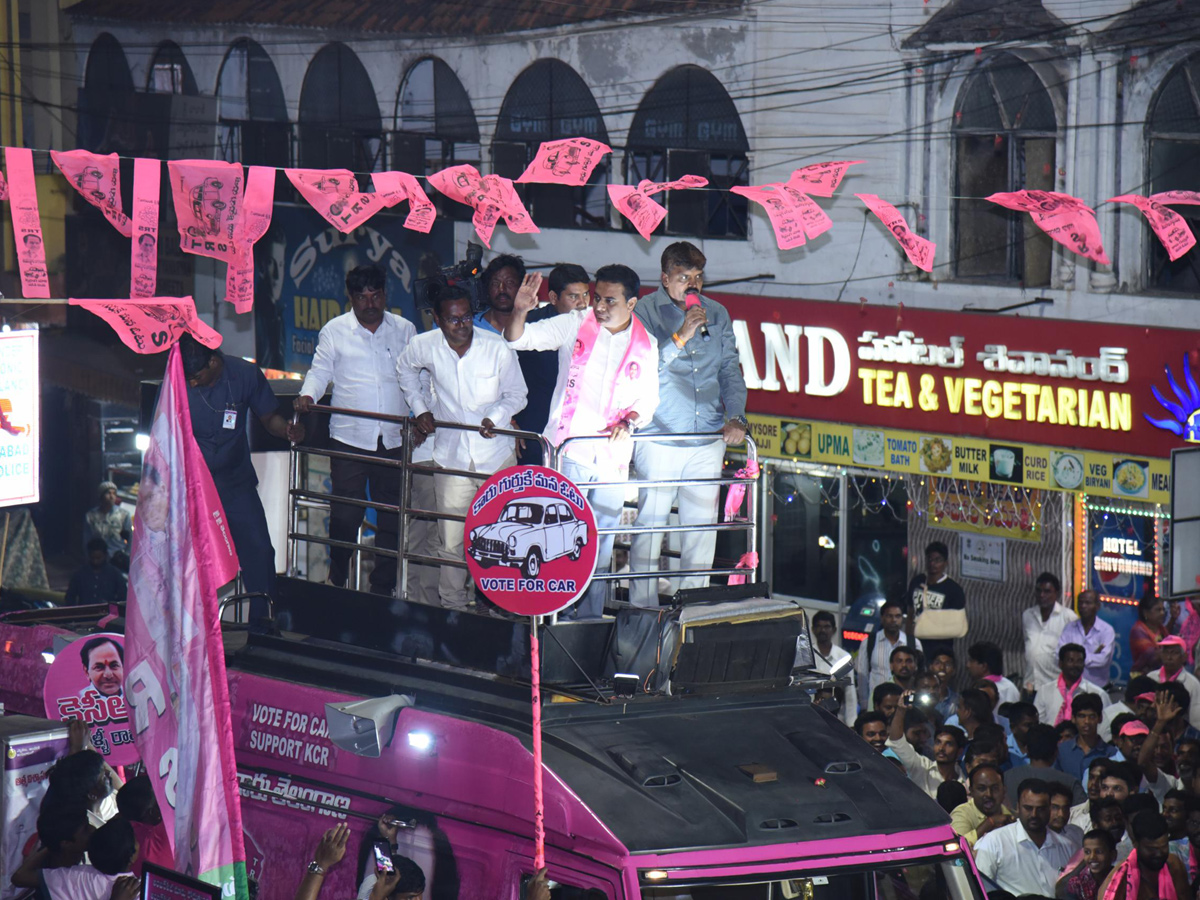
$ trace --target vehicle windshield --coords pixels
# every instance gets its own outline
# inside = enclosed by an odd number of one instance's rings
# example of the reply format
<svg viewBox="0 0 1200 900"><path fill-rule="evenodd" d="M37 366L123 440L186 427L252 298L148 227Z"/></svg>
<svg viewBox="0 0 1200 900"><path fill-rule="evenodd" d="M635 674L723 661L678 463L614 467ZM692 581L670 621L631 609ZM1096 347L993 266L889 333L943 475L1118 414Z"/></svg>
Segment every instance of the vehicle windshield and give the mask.
<svg viewBox="0 0 1200 900"><path fill-rule="evenodd" d="M525 504L511 504L504 510L500 521L535 525L542 523L543 509L539 506Z"/></svg>
<svg viewBox="0 0 1200 900"><path fill-rule="evenodd" d="M751 876L740 876L736 882L654 886L644 883L641 890L643 900L984 900L965 858L920 860L907 864L875 865L868 868L789 874L784 880L760 881Z"/></svg>

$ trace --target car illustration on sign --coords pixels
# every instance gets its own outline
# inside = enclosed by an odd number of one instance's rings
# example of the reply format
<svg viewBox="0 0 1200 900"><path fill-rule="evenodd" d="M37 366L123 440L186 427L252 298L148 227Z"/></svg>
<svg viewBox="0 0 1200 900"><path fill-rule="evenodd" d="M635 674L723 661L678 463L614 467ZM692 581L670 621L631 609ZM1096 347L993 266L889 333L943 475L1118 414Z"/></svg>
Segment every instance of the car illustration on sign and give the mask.
<svg viewBox="0 0 1200 900"><path fill-rule="evenodd" d="M219 234L221 227L223 214L226 204L220 195L224 185L220 180L209 177L191 191L192 214L196 223L188 228L189 233L197 237Z"/></svg>
<svg viewBox="0 0 1200 900"><path fill-rule="evenodd" d="M475 527L470 534L469 554L483 567L494 565L519 566L524 578L538 578L543 564L563 556L578 559L587 543L588 535L586 524L578 519L566 502L545 496L510 501L505 505L498 519L492 524Z"/></svg>

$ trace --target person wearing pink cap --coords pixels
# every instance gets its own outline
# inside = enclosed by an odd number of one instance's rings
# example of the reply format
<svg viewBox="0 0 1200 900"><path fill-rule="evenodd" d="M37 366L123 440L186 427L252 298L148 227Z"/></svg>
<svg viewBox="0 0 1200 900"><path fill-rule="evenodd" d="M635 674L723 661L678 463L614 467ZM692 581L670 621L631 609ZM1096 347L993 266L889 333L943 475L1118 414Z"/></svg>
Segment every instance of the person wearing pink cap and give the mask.
<svg viewBox="0 0 1200 900"><path fill-rule="evenodd" d="M1152 711L1153 693L1157 683L1146 675L1139 675L1131 678L1126 687L1123 699L1110 705L1105 709L1099 730L1101 737L1107 741L1113 741L1112 723L1119 715L1130 714L1142 719L1145 712L1145 721L1150 722L1149 715ZM1139 701L1138 696L1150 692L1149 702Z"/></svg>
<svg viewBox="0 0 1200 900"><path fill-rule="evenodd" d="M1192 722L1200 722L1200 681L1184 668L1187 652L1186 644L1183 639L1175 635L1170 635L1159 642L1159 652L1162 662L1161 667L1148 673L1151 678L1160 683L1175 682L1181 685L1189 694L1188 720Z"/></svg>

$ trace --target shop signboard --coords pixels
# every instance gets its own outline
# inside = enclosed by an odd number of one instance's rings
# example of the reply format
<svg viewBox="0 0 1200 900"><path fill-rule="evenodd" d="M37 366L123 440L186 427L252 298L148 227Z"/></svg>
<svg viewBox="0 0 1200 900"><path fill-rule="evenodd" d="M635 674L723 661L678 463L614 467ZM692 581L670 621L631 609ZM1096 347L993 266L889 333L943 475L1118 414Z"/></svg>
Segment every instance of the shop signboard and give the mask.
<svg viewBox="0 0 1200 900"><path fill-rule="evenodd" d="M1153 593L1155 568L1154 553L1155 520L1152 516L1089 507L1086 514L1087 540L1087 585L1101 596L1100 617L1113 627L1117 637L1113 659L1114 679L1128 679L1130 672L1129 633L1138 619L1137 604L1147 590Z"/></svg>
<svg viewBox="0 0 1200 900"><path fill-rule="evenodd" d="M716 295L730 312L751 411L775 423L854 423L864 432L856 436L849 427L798 438L796 444L839 463L996 480L1110 495L1114 482L1120 489L1114 496L1167 497L1169 472L1148 462L1166 459L1181 444L1190 412L1169 400L1200 358L1198 332L1013 316L981 315L870 304ZM1067 451L1071 458L1060 464L1054 450ZM1038 456L1032 474L1026 456L1032 451Z"/></svg>
<svg viewBox="0 0 1200 900"><path fill-rule="evenodd" d="M38 503L39 487L40 397L38 366L38 330L22 330L0 333L0 507Z"/></svg>
<svg viewBox="0 0 1200 900"><path fill-rule="evenodd" d="M806 419L752 414L747 417L760 456L847 467L880 470L1029 489L1083 492L1091 496L1169 504L1170 460L1135 456L1125 452L1107 452L1018 443L1010 439L989 439L887 428L858 427Z"/></svg>
<svg viewBox="0 0 1200 900"><path fill-rule="evenodd" d="M349 309L345 288L346 273L360 264L377 264L385 273L388 308L422 327L414 305L414 289L421 258L429 254L448 265L453 262L453 223L440 219L428 235L403 228L404 216L381 212L347 235L337 231L308 205L276 203L269 232L254 246L256 279L254 308L258 362L263 367L302 372L309 368L319 332L326 322Z"/></svg>

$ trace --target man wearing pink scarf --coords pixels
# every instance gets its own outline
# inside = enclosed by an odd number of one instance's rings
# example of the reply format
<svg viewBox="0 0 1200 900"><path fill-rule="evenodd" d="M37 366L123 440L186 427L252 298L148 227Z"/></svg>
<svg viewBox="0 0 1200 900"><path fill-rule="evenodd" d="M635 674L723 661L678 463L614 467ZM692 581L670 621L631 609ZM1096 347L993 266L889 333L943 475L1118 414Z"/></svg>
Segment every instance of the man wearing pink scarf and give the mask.
<svg viewBox="0 0 1200 900"><path fill-rule="evenodd" d="M1200 722L1200 681L1184 668L1186 653L1185 641L1178 636L1171 635L1162 639L1158 644L1162 666L1147 673L1153 680L1162 683L1176 681L1187 690L1190 698L1190 706L1188 712L1188 720L1193 723Z"/></svg>
<svg viewBox="0 0 1200 900"><path fill-rule="evenodd" d="M1070 701L1080 692L1094 694L1102 698L1102 705L1107 705L1107 696L1101 689L1084 678L1086 651L1080 644L1063 644L1058 651L1060 674L1053 680L1037 685L1034 704L1041 722L1057 726L1063 721L1071 719Z"/></svg>
<svg viewBox="0 0 1200 900"><path fill-rule="evenodd" d="M1135 849L1124 862L1112 871L1100 888L1099 895L1104 900L1185 900L1190 896L1186 866L1169 851L1169 828L1161 814L1153 810L1144 810L1134 815L1130 823L1130 832Z"/></svg>
<svg viewBox="0 0 1200 900"><path fill-rule="evenodd" d="M596 271L592 310L529 323L526 315L537 306L541 274L527 274L514 302L513 313L503 332L513 350L559 350L558 376L544 436L558 448L569 438L608 436L606 441L580 441L567 445L561 469L565 475L586 491L600 530L619 525L634 442L629 439L638 426L650 422L659 400L658 348L634 313L641 281L633 270L623 265L607 265ZM573 612L577 619L601 618L610 582L594 582ZM614 534L601 534L595 571L606 572L610 567ZM596 482L620 482L615 487L589 488L585 485Z"/></svg>

